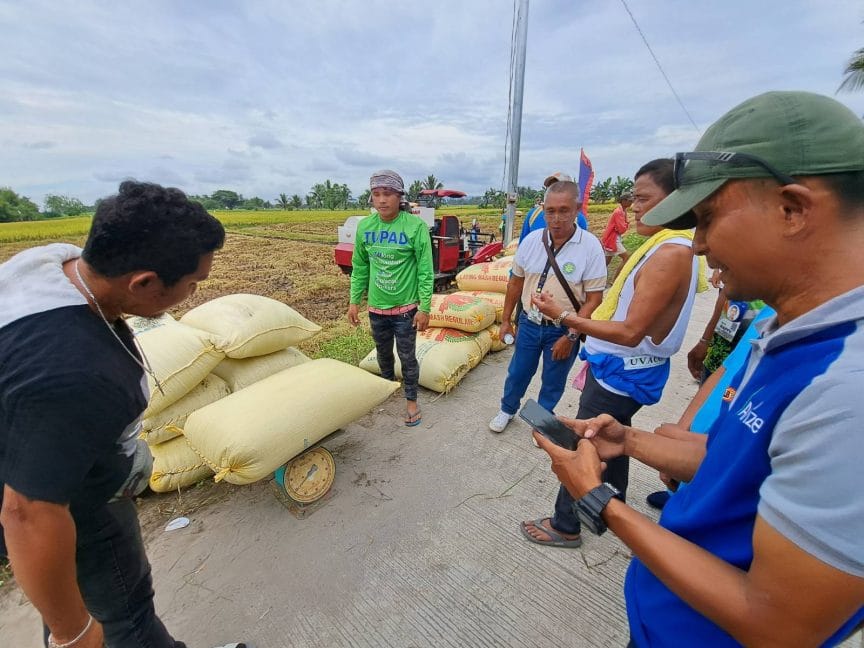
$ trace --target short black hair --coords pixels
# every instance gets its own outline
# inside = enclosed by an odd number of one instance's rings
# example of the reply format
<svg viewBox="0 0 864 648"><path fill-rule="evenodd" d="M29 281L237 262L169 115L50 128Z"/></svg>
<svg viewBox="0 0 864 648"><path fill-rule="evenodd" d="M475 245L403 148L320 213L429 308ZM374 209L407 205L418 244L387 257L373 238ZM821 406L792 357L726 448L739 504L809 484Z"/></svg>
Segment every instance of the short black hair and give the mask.
<svg viewBox="0 0 864 648"><path fill-rule="evenodd" d="M102 200L97 207L82 257L95 271L107 277L115 277L136 271L148 270L155 272L166 286L173 286L183 277L195 272L203 256L223 247L225 234L222 224L205 210L201 204L190 200L180 189L163 187L157 184L125 180L119 187L118 194Z"/></svg>
<svg viewBox="0 0 864 648"><path fill-rule="evenodd" d="M581 198L578 184L572 181L556 181L549 185L546 189L544 194L544 198L550 194L561 193L568 193L574 201L578 203Z"/></svg>
<svg viewBox="0 0 864 648"><path fill-rule="evenodd" d="M860 171L820 175L816 176L828 185L829 190L836 196L844 208L844 215L857 218L857 213L864 205L864 172Z"/></svg>
<svg viewBox="0 0 864 648"><path fill-rule="evenodd" d="M650 161L645 164L636 172L634 179L638 179L641 175L647 175L667 195L674 191L674 161L670 158L660 158ZM669 229L691 229L695 226L696 216L691 210L672 220L664 224L663 227Z"/></svg>
<svg viewBox="0 0 864 648"><path fill-rule="evenodd" d="M674 161L670 158L660 158L648 162L641 167L635 174L634 179L638 179L641 175L648 175L656 185L662 189L668 196L674 189L674 175L673 171L674 165Z"/></svg>

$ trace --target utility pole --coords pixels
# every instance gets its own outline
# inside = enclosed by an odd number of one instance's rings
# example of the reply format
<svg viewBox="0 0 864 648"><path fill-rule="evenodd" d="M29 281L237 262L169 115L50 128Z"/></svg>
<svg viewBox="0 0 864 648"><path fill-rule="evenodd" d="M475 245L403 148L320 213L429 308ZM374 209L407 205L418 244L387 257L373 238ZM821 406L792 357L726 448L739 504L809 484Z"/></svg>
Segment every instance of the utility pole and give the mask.
<svg viewBox="0 0 864 648"><path fill-rule="evenodd" d="M504 236L503 242L505 246L512 240L515 218L520 146L525 65L527 44L527 33L529 0L519 0L516 19L516 34L515 43L513 89L512 95L510 140L509 144L508 175L506 191L506 210Z"/></svg>

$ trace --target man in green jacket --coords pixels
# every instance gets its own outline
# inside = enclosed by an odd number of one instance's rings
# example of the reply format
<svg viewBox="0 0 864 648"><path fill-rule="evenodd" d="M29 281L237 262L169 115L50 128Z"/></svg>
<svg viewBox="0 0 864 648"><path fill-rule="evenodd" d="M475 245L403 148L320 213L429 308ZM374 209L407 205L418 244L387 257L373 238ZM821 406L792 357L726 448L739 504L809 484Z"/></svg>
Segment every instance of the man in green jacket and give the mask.
<svg viewBox="0 0 864 648"><path fill-rule="evenodd" d="M420 218L410 213L404 200L405 193L403 179L392 170L382 170L373 174L370 179L371 201L377 212L359 221L353 250L350 301L347 318L354 327L359 324L359 306L366 292L371 329L376 346L378 363L383 377L391 380L395 379L394 338L402 369L403 387L407 402L406 426L417 426L421 421L420 409L417 403L417 389L419 378L419 365L415 356L416 332L425 330L428 325L434 276L429 228Z"/></svg>

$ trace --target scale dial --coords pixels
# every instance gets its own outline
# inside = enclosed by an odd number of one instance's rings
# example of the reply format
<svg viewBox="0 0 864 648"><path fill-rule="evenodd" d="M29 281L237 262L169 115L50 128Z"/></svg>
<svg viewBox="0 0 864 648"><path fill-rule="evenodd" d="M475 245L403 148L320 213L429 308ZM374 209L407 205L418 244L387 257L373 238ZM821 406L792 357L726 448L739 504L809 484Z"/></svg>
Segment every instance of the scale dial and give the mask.
<svg viewBox="0 0 864 648"><path fill-rule="evenodd" d="M330 452L322 447L318 447L307 451L291 460L286 466L284 478L284 490L289 497L297 502L304 504L312 503L324 496L332 486L335 476L335 462Z"/></svg>

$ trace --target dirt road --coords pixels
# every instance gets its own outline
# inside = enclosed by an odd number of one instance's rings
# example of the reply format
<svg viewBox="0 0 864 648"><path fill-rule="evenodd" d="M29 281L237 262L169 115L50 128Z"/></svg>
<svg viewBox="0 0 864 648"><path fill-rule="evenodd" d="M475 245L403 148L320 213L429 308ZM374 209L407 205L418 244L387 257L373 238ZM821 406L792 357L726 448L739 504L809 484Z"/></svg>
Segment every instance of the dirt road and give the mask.
<svg viewBox="0 0 864 648"><path fill-rule="evenodd" d="M422 393L423 424L408 429L401 424L403 401L397 398L323 442L336 456L337 474L333 496L306 520L295 519L281 506L265 483L224 491L225 498L193 514L191 526L168 534L159 528L149 535L148 550L154 572L157 609L171 630L192 648L206 648L239 639L255 640L259 648L303 647L625 646L628 634L621 588L630 552L613 534L590 537L579 550L545 549L522 540L518 522L550 513L557 486L546 455L532 446L527 425L515 423L499 436L485 427L497 409L510 352L490 355L447 397ZM38 616L17 592L0 601L0 636L5 647L36 648L41 645ZM695 390L681 353L676 359L662 403L638 413L635 424L649 430L662 421L676 420ZM657 518L644 502L645 494L660 487L653 471L632 466L630 500L638 510ZM702 331L713 304L713 293L699 295L684 349L689 349ZM579 393L568 388L558 412L575 413ZM860 634L846 645L860 645ZM536 382L528 392L536 396Z"/></svg>

